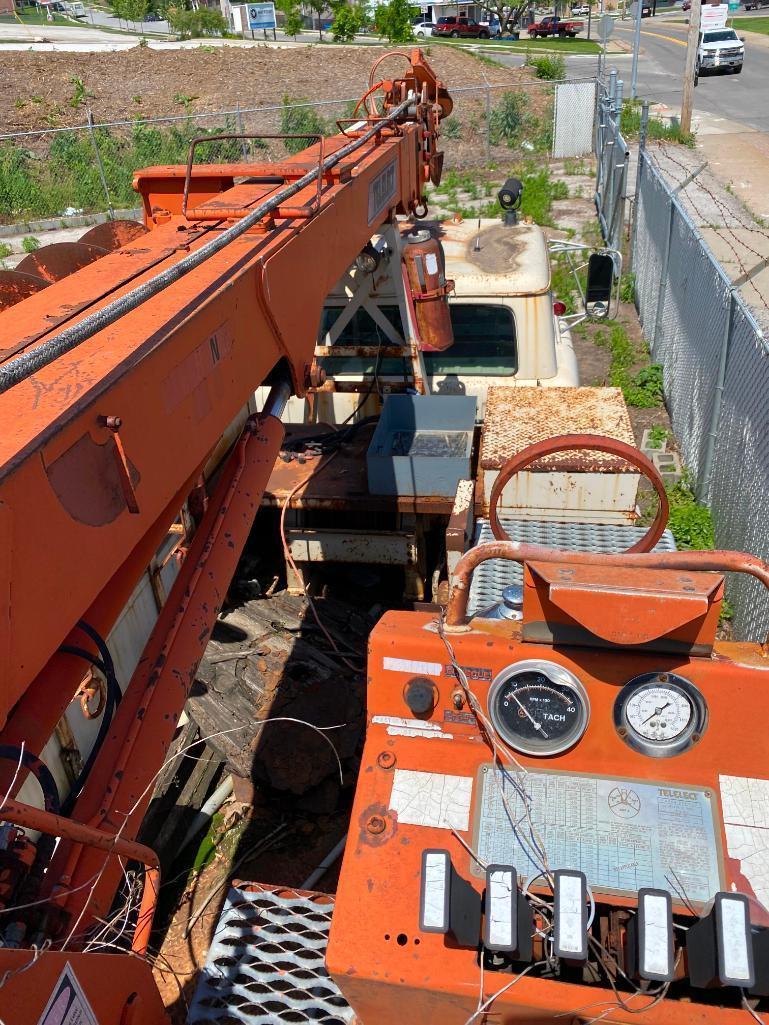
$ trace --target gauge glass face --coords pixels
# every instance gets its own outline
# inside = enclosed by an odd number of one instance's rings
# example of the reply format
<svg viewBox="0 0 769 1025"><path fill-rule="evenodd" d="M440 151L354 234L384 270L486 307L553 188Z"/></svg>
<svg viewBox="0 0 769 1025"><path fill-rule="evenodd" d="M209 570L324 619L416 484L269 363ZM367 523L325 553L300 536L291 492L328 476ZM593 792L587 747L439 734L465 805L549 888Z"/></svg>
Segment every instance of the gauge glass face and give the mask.
<svg viewBox="0 0 769 1025"><path fill-rule="evenodd" d="M698 743L707 727L708 711L704 696L691 681L670 672L651 672L635 677L624 686L617 697L614 708L614 723L621 739L631 747L651 757L664 758L680 754Z"/></svg>
<svg viewBox="0 0 769 1025"><path fill-rule="evenodd" d="M688 728L694 714L692 704L688 697L676 687L659 685L642 687L628 700L625 713L628 724L639 736L651 741L670 741L679 737Z"/></svg>
<svg viewBox="0 0 769 1025"><path fill-rule="evenodd" d="M558 665L540 664L526 669L524 662L503 672L494 686L490 698L490 708L492 720L503 739L516 750L533 755L546 755L558 753L572 746L582 735L587 725L589 714L586 696L578 680Z"/></svg>

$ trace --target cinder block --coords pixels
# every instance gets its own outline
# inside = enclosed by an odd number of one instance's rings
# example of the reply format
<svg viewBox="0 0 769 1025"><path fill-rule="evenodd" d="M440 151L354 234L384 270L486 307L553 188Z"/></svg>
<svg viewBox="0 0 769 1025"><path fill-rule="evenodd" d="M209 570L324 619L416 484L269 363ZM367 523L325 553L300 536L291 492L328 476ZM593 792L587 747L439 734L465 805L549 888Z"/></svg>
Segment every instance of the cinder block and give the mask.
<svg viewBox="0 0 769 1025"><path fill-rule="evenodd" d="M666 486L673 486L681 479L683 472L682 465L679 456L673 452L654 450L650 450L647 454L650 458L659 472L662 479Z"/></svg>
<svg viewBox="0 0 769 1025"><path fill-rule="evenodd" d="M643 432L640 449L650 460L655 453L662 453L667 451L667 440L663 441L658 447L651 444L651 428L647 428Z"/></svg>

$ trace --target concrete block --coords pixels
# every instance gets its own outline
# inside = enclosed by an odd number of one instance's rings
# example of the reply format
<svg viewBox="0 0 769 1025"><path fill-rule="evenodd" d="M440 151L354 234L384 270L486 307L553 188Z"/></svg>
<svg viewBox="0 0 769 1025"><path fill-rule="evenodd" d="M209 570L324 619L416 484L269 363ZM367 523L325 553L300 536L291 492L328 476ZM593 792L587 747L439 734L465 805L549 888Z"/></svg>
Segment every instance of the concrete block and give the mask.
<svg viewBox="0 0 769 1025"><path fill-rule="evenodd" d="M652 450L647 453L656 467L666 486L674 486L681 478L683 474L682 464L679 457L676 453L672 452L656 450Z"/></svg>

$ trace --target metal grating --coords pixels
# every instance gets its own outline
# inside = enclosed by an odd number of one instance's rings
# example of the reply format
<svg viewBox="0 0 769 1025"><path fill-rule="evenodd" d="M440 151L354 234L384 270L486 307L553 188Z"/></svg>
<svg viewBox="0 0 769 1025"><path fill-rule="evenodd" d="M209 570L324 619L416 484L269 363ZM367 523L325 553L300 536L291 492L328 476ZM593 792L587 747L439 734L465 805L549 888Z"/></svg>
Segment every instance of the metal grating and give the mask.
<svg viewBox="0 0 769 1025"><path fill-rule="evenodd" d="M354 1013L325 968L325 955L335 899L328 895L275 889L250 883L238 883L231 889L216 928L206 962L189 1011L188 1025L267 1025L317 1023L321 1025L353 1025Z"/></svg>
<svg viewBox="0 0 769 1025"><path fill-rule="evenodd" d="M501 516L499 521L513 541L538 544L565 550L606 553L618 553L630 547L644 535L646 528L614 525L522 520ZM469 614L473 615L490 607L501 600L501 593L506 586L523 583L523 569L521 564L500 559L492 559L481 564L475 569L471 585L468 607ZM474 545L495 540L488 519L477 521ZM672 534L666 529L654 551L676 551L676 546Z"/></svg>

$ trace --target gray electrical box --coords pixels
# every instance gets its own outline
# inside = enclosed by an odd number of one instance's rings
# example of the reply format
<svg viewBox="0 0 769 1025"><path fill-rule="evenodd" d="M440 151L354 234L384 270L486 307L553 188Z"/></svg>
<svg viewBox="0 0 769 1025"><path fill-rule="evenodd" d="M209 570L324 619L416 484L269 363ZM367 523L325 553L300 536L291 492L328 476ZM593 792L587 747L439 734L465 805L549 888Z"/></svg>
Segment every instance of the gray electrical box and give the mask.
<svg viewBox="0 0 769 1025"><path fill-rule="evenodd" d="M397 496L454 498L459 480L469 478L477 402L475 397L456 396L391 395L386 398L381 416L367 453L367 464L369 489L372 494Z"/></svg>

